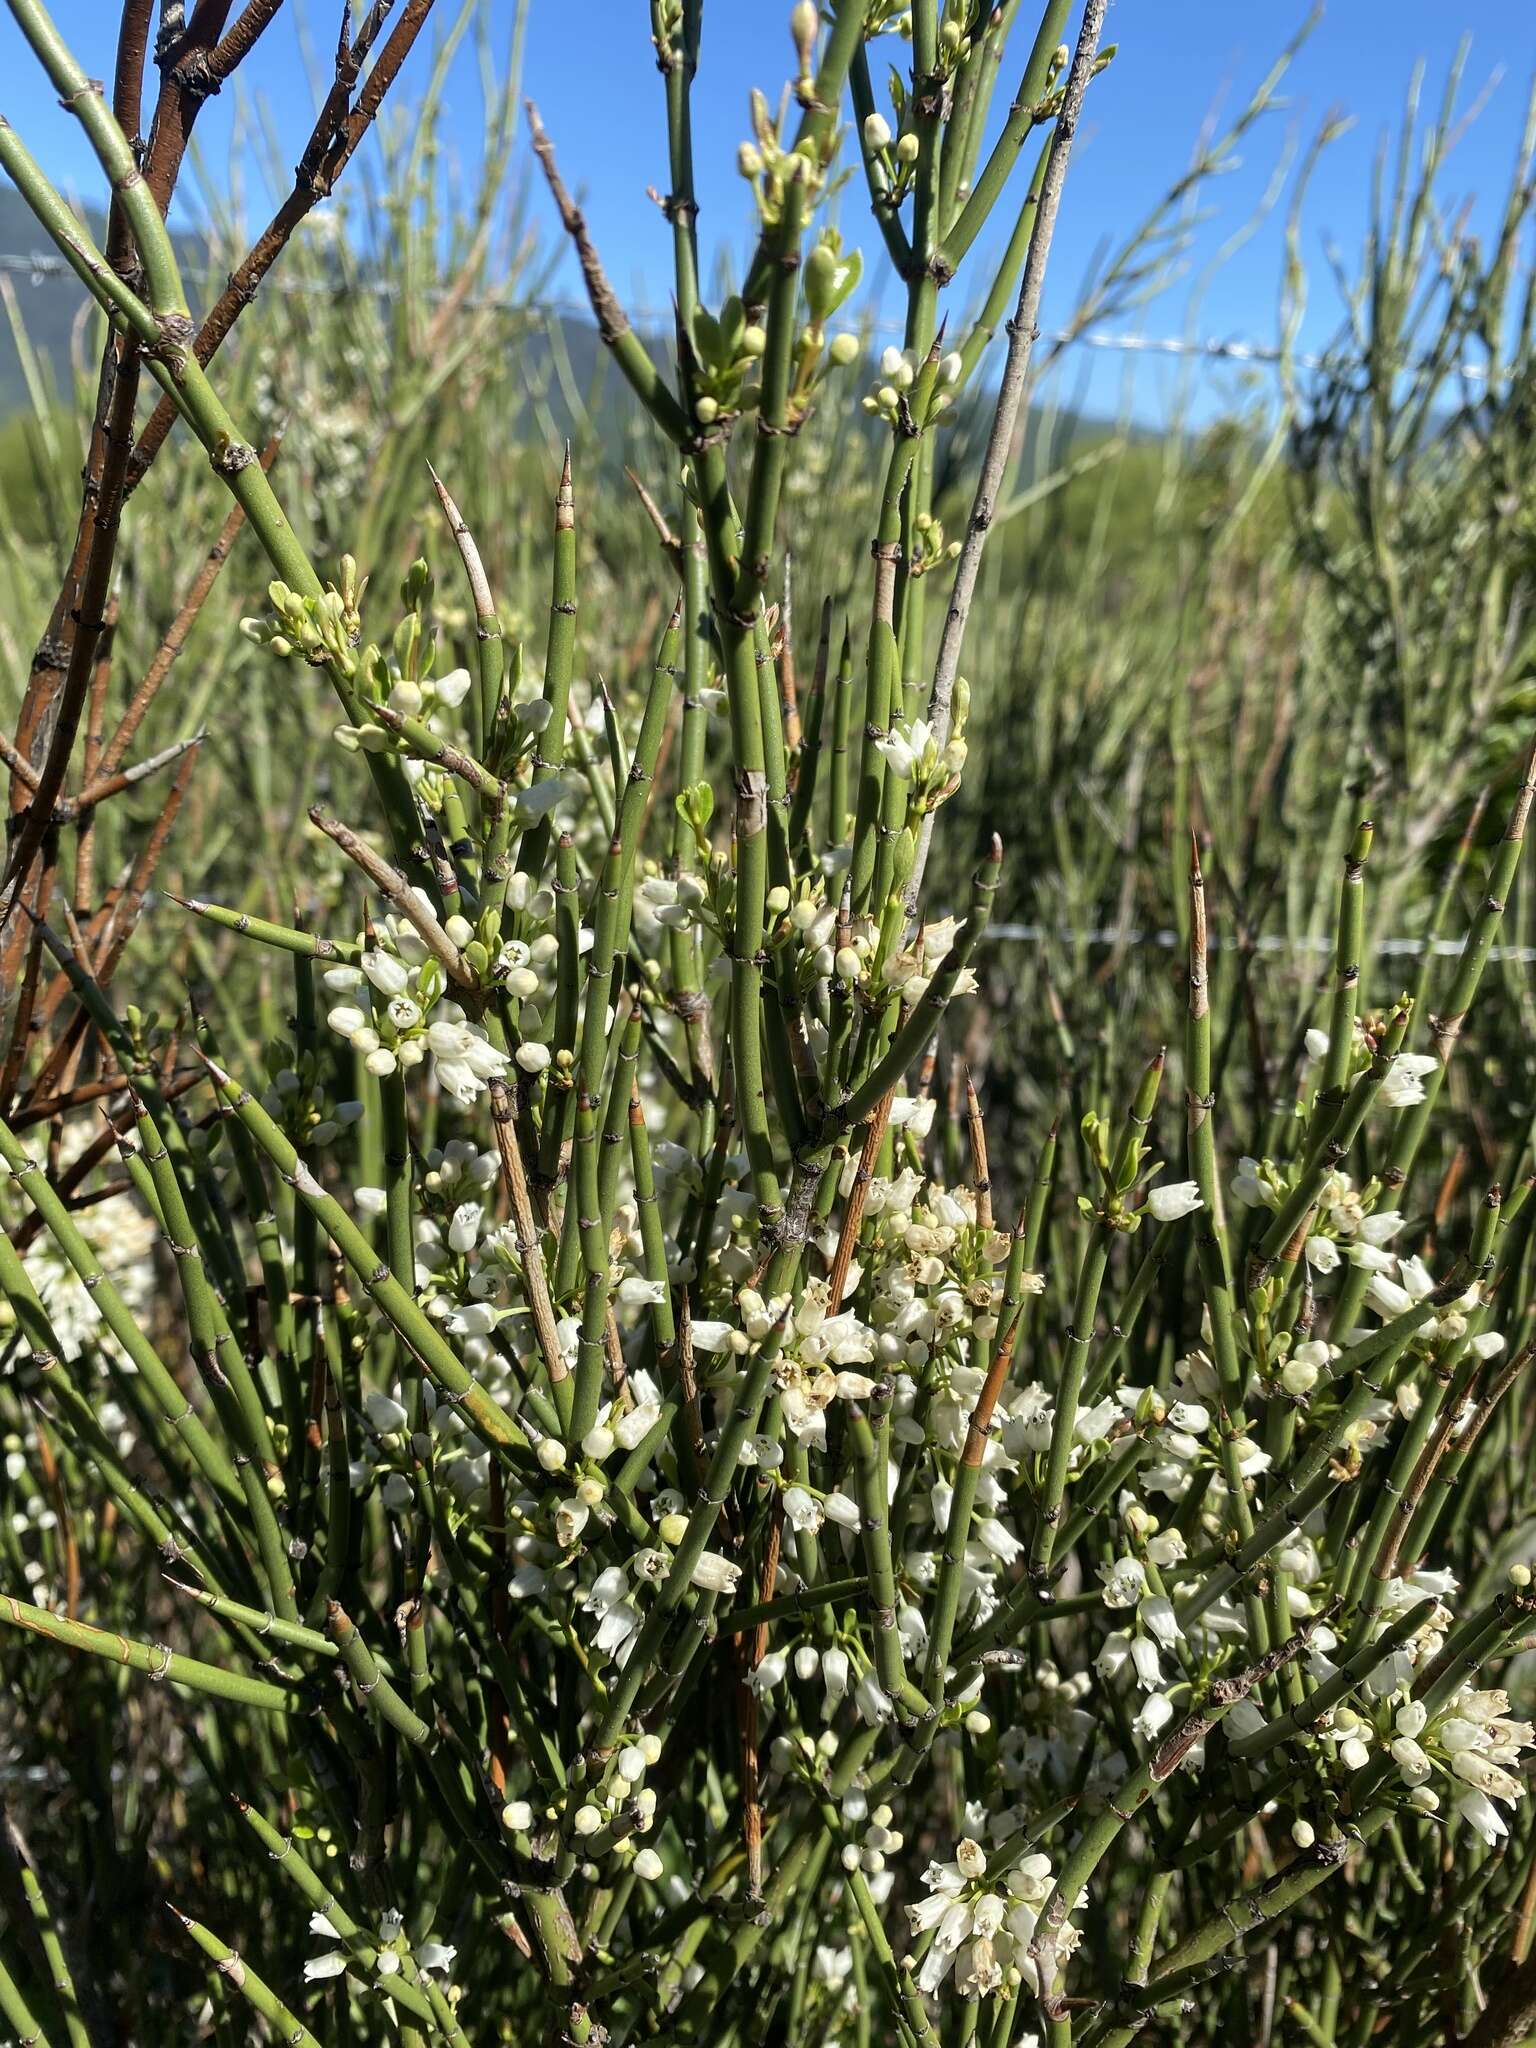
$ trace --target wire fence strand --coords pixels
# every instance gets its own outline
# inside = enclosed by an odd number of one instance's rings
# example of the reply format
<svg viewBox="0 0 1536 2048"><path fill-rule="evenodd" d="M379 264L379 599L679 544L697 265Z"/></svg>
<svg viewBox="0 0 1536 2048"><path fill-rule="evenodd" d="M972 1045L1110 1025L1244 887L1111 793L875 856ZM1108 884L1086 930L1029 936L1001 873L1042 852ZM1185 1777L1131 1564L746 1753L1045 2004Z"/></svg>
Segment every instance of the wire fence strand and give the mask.
<svg viewBox="0 0 1536 2048"><path fill-rule="evenodd" d="M1042 337L1054 345L1199 362L1213 368L1230 365L1277 369L1288 360L1300 370L1320 371L1329 367L1331 358L1324 353L1284 350L1278 345L1241 338L1156 335L1093 327L1078 330L1071 327L1049 331ZM326 284L291 277L268 277L261 289L297 296L335 296L365 294L385 299L398 298L402 287L388 280L344 281ZM590 320L590 308L583 302L553 298L530 301L490 296L465 300L466 308L510 314L543 313ZM41 250L25 252L0 252L0 273L25 277L35 284L75 275L66 261L54 252ZM1448 372L1471 382L1487 381L1487 367L1469 361ZM446 287L422 292L428 300L446 295ZM881 330L893 323L873 323Z"/></svg>

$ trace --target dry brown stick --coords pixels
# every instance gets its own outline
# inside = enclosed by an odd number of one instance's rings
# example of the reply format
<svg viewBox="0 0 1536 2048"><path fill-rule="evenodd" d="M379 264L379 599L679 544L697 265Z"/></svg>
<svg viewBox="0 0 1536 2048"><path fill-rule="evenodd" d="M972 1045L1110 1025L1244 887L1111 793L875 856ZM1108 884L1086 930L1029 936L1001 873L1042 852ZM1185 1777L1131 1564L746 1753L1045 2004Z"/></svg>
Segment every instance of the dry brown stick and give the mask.
<svg viewBox="0 0 1536 2048"><path fill-rule="evenodd" d="M25 807L12 810L14 836L5 871L6 899L0 903L0 926L15 922L14 911L21 900L23 884L51 826L94 671L97 644L105 624L126 460L119 435L113 439L111 459L104 464L94 525L96 540L87 559L76 606L72 608L74 633L55 687L40 688L34 706L32 682L46 682L55 672L34 667L17 732L17 746L35 762L40 748L43 754L35 786L25 794ZM23 793L12 780L12 802Z"/></svg>
<svg viewBox="0 0 1536 2048"><path fill-rule="evenodd" d="M759 1750L759 1702L751 1680L767 1651L769 1624L761 1621L755 1629L735 1639L738 1673L737 1698L742 1788L743 1838L746 1858L748 1898L755 1901L762 1897L763 1860L762 1856L763 1828ZM758 1591L759 1603L773 1599L782 1535L782 1496L776 1496L768 1527Z"/></svg>
<svg viewBox="0 0 1536 2048"><path fill-rule="evenodd" d="M693 1351L691 1305L689 1291L685 1284L680 1290L676 1353L682 1406L693 1467L689 1483L696 1488L707 1465Z"/></svg>
<svg viewBox="0 0 1536 2048"><path fill-rule="evenodd" d="M677 574L682 575L682 545L679 537L670 524L664 512L635 471L626 465L624 473L633 487L665 553L670 565Z"/></svg>
<svg viewBox="0 0 1536 2048"><path fill-rule="evenodd" d="M1536 2028L1536 1956L1512 1968L1490 1988L1484 1985L1489 2000L1477 2022L1461 2042L1461 2048L1518 2048Z"/></svg>
<svg viewBox="0 0 1536 2048"><path fill-rule="evenodd" d="M458 949L433 914L397 870L347 826L328 815L317 805L307 811L312 823L334 841L416 931L449 976L460 987L474 987L474 980Z"/></svg>
<svg viewBox="0 0 1536 2048"><path fill-rule="evenodd" d="M484 765L446 739L426 729L424 736L416 721L405 716L385 702L368 706L368 716L405 741L415 755L464 781L489 803L501 803L506 793L502 784Z"/></svg>
<svg viewBox="0 0 1536 2048"><path fill-rule="evenodd" d="M879 1101L870 1117L854 1180L846 1205L828 1284L827 1314L834 1317L838 1312L867 1202L870 1184L891 1108L894 1090L889 1090Z"/></svg>
<svg viewBox="0 0 1536 2048"><path fill-rule="evenodd" d="M987 1144L979 1099L969 1068L964 1068L965 1116L971 1161L972 1179L977 1201L977 1223L984 1230L991 1230L993 1221Z"/></svg>
<svg viewBox="0 0 1536 2048"><path fill-rule="evenodd" d="M88 822L90 813L102 802L144 781L183 757L188 751L201 745L207 733L200 729L197 733L174 743L130 767L101 778L77 796L63 800L58 811L59 817L67 821L80 820Z"/></svg>
<svg viewBox="0 0 1536 2048"><path fill-rule="evenodd" d="M168 842L173 824L187 793L201 750L200 743L192 745L182 756L174 780L143 849L134 862L127 881L114 904L91 971L104 988L111 979L141 915L145 899Z"/></svg>
<svg viewBox="0 0 1536 2048"><path fill-rule="evenodd" d="M87 770L87 783L113 773L120 765L140 724L174 665L221 572L245 520L242 506L233 505L217 538L198 571L96 766ZM280 448L281 432L271 435L260 457L260 468L269 472ZM88 800L82 793L81 804Z"/></svg>
<svg viewBox="0 0 1536 2048"><path fill-rule="evenodd" d="M31 1099L9 1119L13 1129L21 1129L65 1115L123 1091L127 1084L122 1074L112 1074L81 1085L67 1093ZM170 1087L176 1093L184 1092L184 1087L175 1084L191 1085L202 1077L201 1072L191 1073L185 1071L162 1078L160 1085L163 1093Z"/></svg>
<svg viewBox="0 0 1536 2048"><path fill-rule="evenodd" d="M22 981L12 1027L11 1037L0 1072L0 1106L9 1105L24 1068L33 1028L43 943L39 930L35 926L30 930Z"/></svg>
<svg viewBox="0 0 1536 2048"><path fill-rule="evenodd" d="M0 760L10 771L13 777L19 778L31 792L35 792L39 783L38 772L29 761L4 734L0 732Z"/></svg>
<svg viewBox="0 0 1536 2048"><path fill-rule="evenodd" d="M429 460L427 466L435 492L448 523L469 583L477 619L482 621L495 617L495 603L477 543L457 504Z"/></svg>
<svg viewBox="0 0 1536 2048"><path fill-rule="evenodd" d="M792 753L799 748L802 736L793 637L792 556L787 548L784 560L782 594L779 617L779 649L778 674L785 746Z"/></svg>
<svg viewBox="0 0 1536 2048"><path fill-rule="evenodd" d="M567 1376L568 1368L560 1342L516 1127L514 1102L504 1077L494 1075L488 1084L497 1151L508 1196L524 1284L539 1346L552 1385Z"/></svg>
<svg viewBox="0 0 1536 2048"><path fill-rule="evenodd" d="M979 1471L993 1414L1009 1371L1023 1319L1021 1303L996 1349L970 1418L961 1463Z"/></svg>
<svg viewBox="0 0 1536 2048"><path fill-rule="evenodd" d="M115 1132L110 1126L87 1145L78 1156L53 1179L55 1190L62 1197L70 1197L107 1154L114 1149L117 1141ZM37 1212L32 1211L18 1224L14 1241L17 1252L24 1252L43 1230L43 1222ZM167 1102L176 1099L193 1087L205 1084L206 1076L200 1072L178 1076L165 1092Z"/></svg>
<svg viewBox="0 0 1536 2048"><path fill-rule="evenodd" d="M208 365L298 227L321 199L326 198L370 127L433 8L434 0L409 0L348 112L347 105L357 72L351 68L344 100L338 100L341 66L297 167L294 187L230 277L230 282L200 326L191 346L199 364ZM128 464L127 495L136 489L161 448L177 416L169 399L161 399L139 437ZM345 65L355 68L366 54L361 39L347 50Z"/></svg>
<svg viewBox="0 0 1536 2048"><path fill-rule="evenodd" d="M85 738L82 753L82 780L87 783L95 776L101 753L106 704L110 681L112 644L115 637L117 601L114 596L111 621L98 650L95 674L87 706ZM87 814L77 829L72 895L77 915L87 915L94 890L96 841L94 815Z"/></svg>
<svg viewBox="0 0 1536 2048"><path fill-rule="evenodd" d="M1417 1508L1455 1436L1459 1455L1467 1457L1485 1428L1503 1395L1536 1354L1536 1340L1532 1340L1502 1366L1478 1401L1472 1416L1460 1433L1457 1429L1459 1410L1450 1408L1439 1420L1404 1490L1389 1535L1373 1565L1372 1576L1381 1582L1392 1578L1401 1546L1413 1524Z"/></svg>
<svg viewBox="0 0 1536 2048"><path fill-rule="evenodd" d="M248 55L258 39L280 10L283 0L248 0L247 6L218 44L209 61L209 72L218 81L226 80Z"/></svg>
<svg viewBox="0 0 1536 2048"><path fill-rule="evenodd" d="M981 470L957 561L929 698L928 715L940 745L949 737L952 699L983 551L1011 458L1035 340L1048 259L1073 144L1087 88L1094 72L1108 0L1086 0L1073 59L1063 90L1013 318L1008 325L1008 347ZM908 884L908 901L918 901L931 841L934 812L924 818L915 868Z"/></svg>
<svg viewBox="0 0 1536 2048"><path fill-rule="evenodd" d="M42 845L70 760L106 614L122 509L126 499L139 371L137 344L114 333L108 339L98 383L96 423L88 452L74 553L34 662L16 733L16 744L36 765L41 752L39 784L26 807L13 806L14 837L5 874L14 887L0 908L0 925L9 922L22 894L14 884L25 878ZM229 0L200 0L182 35L160 53L162 82L140 175L162 217L166 215L195 121L210 89L206 63L229 13ZM112 105L125 135L136 132L139 120L144 46L135 10L123 23L134 32L120 49ZM121 206L114 196L108 227L106 259L121 277L131 274L132 241Z"/></svg>
<svg viewBox="0 0 1536 2048"><path fill-rule="evenodd" d="M146 843L120 886L115 887L84 933L67 899L60 903L76 953L100 986L105 987L111 980L136 927L147 894L188 787L199 751L195 746L183 755L180 769ZM72 1084L90 1034L87 1014L81 1009L52 1048L34 1084L34 1094L54 1085L67 1090ZM50 986L39 1009L40 1020L48 1021L70 989L68 977L61 972ZM57 948L43 925L44 943Z"/></svg>

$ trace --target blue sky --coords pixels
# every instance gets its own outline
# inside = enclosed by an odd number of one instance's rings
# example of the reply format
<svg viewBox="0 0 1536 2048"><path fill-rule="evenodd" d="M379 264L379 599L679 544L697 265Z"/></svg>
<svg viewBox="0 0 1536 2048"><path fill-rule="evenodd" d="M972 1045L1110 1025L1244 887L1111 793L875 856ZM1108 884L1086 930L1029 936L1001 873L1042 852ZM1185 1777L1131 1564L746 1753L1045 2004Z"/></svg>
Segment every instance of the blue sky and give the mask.
<svg viewBox="0 0 1536 2048"><path fill-rule="evenodd" d="M1314 286L1304 340L1322 339L1337 307L1323 256L1329 238L1353 256L1365 224L1372 159L1383 137L1398 124L1416 59L1427 64L1426 100L1435 100L1461 37L1471 41L1463 101L1492 88L1453 156L1446 189L1486 220L1505 187L1536 62L1536 10L1524 0L1333 0L1286 78L1286 105L1248 137L1239 167L1210 188L1184 277L1125 323L1151 333L1268 340L1274 337L1285 201L1212 273L1211 261L1259 205L1288 146L1304 143L1331 108L1354 116L1354 129L1324 154L1307 199L1305 244ZM1117 61L1094 86L1071 173L1046 306L1047 324L1066 315L1094 249L1117 239L1185 167L1204 122L1241 107L1306 11L1290 0L1112 0L1107 34L1121 46ZM666 179L661 83L651 61L645 0L530 0L523 81L539 105L616 283L634 306L665 307L669 288L668 230L645 189ZM695 113L704 245L739 249L746 236L745 193L733 167L752 83L775 96L791 65L787 0L708 0ZM94 198L99 186L75 126L55 104L12 22L0 20L0 104L58 183ZM289 3L244 74L265 101L289 161L305 135L315 100ZM55 19L93 74L109 72L115 7L106 0L55 0ZM466 156L474 156L481 112L477 60L467 39L449 75L449 102ZM1135 371L1135 406L1145 416L1165 411L1175 391L1171 366L1142 359ZM229 96L209 108L198 133L211 164L227 154L235 105ZM863 243L879 291L878 237L851 189L843 201L845 230ZM1092 363L1091 403L1113 408L1125 366L1107 356ZM510 32L512 0L483 0L491 39L500 51ZM301 6L321 49L330 40L332 7ZM1198 411L1207 412L1233 384L1200 372ZM877 44L877 89L888 58L900 62L906 47L892 38ZM419 50L404 90L418 89L427 61ZM551 226L543 193L534 192L533 218ZM1019 28L1011 68L1022 61L1028 35ZM573 296L578 282L567 265L558 286ZM445 26L455 0L438 0Z"/></svg>

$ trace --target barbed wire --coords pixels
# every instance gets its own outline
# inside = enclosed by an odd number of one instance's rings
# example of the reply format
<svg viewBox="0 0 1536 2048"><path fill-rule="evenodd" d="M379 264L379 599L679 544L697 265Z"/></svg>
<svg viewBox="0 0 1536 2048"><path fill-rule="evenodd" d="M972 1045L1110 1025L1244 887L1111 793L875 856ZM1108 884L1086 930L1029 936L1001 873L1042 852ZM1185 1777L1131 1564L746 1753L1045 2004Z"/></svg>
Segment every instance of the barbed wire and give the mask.
<svg viewBox="0 0 1536 2048"><path fill-rule="evenodd" d="M1105 926L1085 928L1014 922L989 924L983 940L1007 943L1082 945L1119 949L1135 946L1150 946L1169 951L1181 949L1187 942L1186 936L1171 928L1153 930ZM1335 951L1336 939L1329 935L1260 934L1245 938L1213 933L1208 938L1209 950L1236 950L1267 954L1291 953L1326 957ZM1465 939L1416 936L1384 936L1367 945L1365 951L1384 957L1456 957L1464 950ZM1536 946L1494 945L1489 950L1489 960L1536 965Z"/></svg>
<svg viewBox="0 0 1536 2048"><path fill-rule="evenodd" d="M1238 338L1150 335L1110 328L1068 328L1047 331L1042 338L1059 347L1079 346L1094 350L1202 362L1212 367L1230 364L1277 370L1288 358L1279 345ZM279 275L265 279L261 290L297 296L332 297L347 294L365 294L391 300L401 296L402 287L386 279L328 284ZM516 314L551 314L567 318L591 320L590 307L581 301L553 298L529 301L474 296L463 301L465 309ZM65 258L50 250L0 253L0 273L23 276L36 284L75 274ZM1289 362L1301 370L1318 371L1329 368L1331 359L1323 353L1290 351ZM1484 365L1463 362L1453 373L1471 382L1486 381L1488 373ZM426 287L419 295L429 303L448 297L447 287ZM872 325L880 332L900 332L899 323L876 321Z"/></svg>

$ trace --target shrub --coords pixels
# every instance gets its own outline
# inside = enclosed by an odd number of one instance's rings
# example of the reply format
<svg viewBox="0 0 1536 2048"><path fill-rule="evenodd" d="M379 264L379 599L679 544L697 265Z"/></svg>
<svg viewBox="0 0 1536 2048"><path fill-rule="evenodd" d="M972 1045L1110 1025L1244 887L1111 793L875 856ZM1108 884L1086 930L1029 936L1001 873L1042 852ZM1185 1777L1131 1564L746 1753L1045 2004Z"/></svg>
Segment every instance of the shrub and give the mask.
<svg viewBox="0 0 1536 2048"><path fill-rule="evenodd" d="M391 603L349 554L324 579L194 352L174 253L125 140L34 0L11 4L51 82L86 128L138 249L140 286L94 251L8 128L0 159L191 428L272 561L268 604L245 628L276 688L335 692L348 815L313 804L326 915L287 923L192 899L183 914L280 960L292 984L258 1067L199 989L173 1018L114 1007L76 921L35 903L24 1008L46 1011L45 955L80 1016L0 1126L9 1310L7 1592L18 1918L0 1952L0 2009L21 2041L140 2036L317 2040L1117 2043L1271 2038L1282 2009L1300 2039L1514 2042L1528 2007L1530 1731L1497 1683L1531 1628L1524 1410L1532 1179L1472 1190L1465 1162L1429 1194L1426 1136L1469 1065L1461 1041L1517 875L1536 767L1525 762L1444 996L1361 987L1370 823L1350 820L1326 999L1300 1019L1262 1142L1242 1153L1224 1096L1239 1060L1214 1018L1202 847L1181 841L1184 1036L1036 1135L1016 1222L998 1214L982 1103L935 1087L955 1005L971 994L1003 849L988 845L957 916L922 895L930 831L968 769L962 648L1026 387L1042 280L1105 9L1047 0L997 147L978 149L1015 8L796 4L783 111L757 96L741 160L761 229L736 293L709 308L698 284L689 135L699 7L655 0L651 19L668 111L679 347L664 365L628 325L535 115L532 136L607 344L682 473L629 606L677 585L636 720L580 676L586 503L568 457L554 497L542 650L508 635L471 516L435 476L458 596L416 562ZM777 572L794 532L785 483L808 415L863 402L873 563L855 652L828 599L809 664ZM860 270L823 209L850 146L908 297L907 336L859 394L836 322ZM960 538L946 538L932 495L937 437L1008 303L1015 308ZM1019 220L973 328L951 349L940 299L1004 191ZM877 107L868 44L899 29L912 57ZM144 1944L143 1895L163 1895L184 1940ZM22 823L9 881L17 905L43 825ZM65 1114L105 1102L104 1139ZM81 1193L114 1147L122 1179Z"/></svg>

